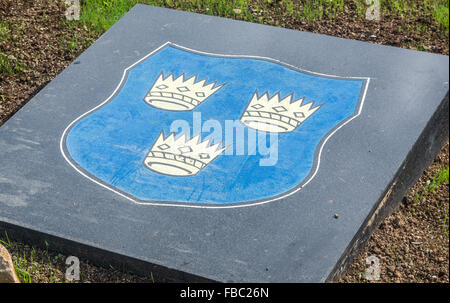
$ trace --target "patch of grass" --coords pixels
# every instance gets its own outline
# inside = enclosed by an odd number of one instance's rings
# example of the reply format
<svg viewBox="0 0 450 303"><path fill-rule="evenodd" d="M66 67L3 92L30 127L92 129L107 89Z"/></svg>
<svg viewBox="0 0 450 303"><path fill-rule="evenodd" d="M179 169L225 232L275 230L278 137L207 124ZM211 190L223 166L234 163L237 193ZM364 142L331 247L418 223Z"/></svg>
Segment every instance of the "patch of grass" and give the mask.
<svg viewBox="0 0 450 303"><path fill-rule="evenodd" d="M442 184L448 183L449 181L449 167L442 167L436 174L429 186L428 190L430 191L428 192L432 192L436 189Z"/></svg>
<svg viewBox="0 0 450 303"><path fill-rule="evenodd" d="M355 0L353 1L356 7L356 12L357 12L356 16L364 18L365 16L368 5L367 5L365 0Z"/></svg>
<svg viewBox="0 0 450 303"><path fill-rule="evenodd" d="M16 58L14 56L5 54L0 51L0 74L4 74L15 75L15 74L19 75L23 74L26 67L25 65Z"/></svg>
<svg viewBox="0 0 450 303"><path fill-rule="evenodd" d="M82 9L80 18L80 22L89 26L97 32L103 32L107 30L129 10L136 4L140 2L146 2L148 1L125 0L85 0L82 5Z"/></svg>
<svg viewBox="0 0 450 303"><path fill-rule="evenodd" d="M44 250L38 250L34 247L30 247L26 245L17 245L17 243L11 241L6 232L5 234L0 236L0 243L6 247L10 251L17 276L21 283L31 283L44 280L49 283L66 282L63 273L56 264L64 262L60 259L62 255L57 255L52 258L52 255L48 252L48 247Z"/></svg>
<svg viewBox="0 0 450 303"><path fill-rule="evenodd" d="M286 11L290 13L294 10L294 4L292 0L282 0L282 1L284 4L286 8Z"/></svg>
<svg viewBox="0 0 450 303"><path fill-rule="evenodd" d="M60 48L63 49L64 49L70 52L81 50L85 47L82 46L84 46L77 36L72 36L74 37L62 37L60 40Z"/></svg>
<svg viewBox="0 0 450 303"><path fill-rule="evenodd" d="M13 24L9 22L4 21L0 21L0 74L6 74L13 75L17 74L19 75L23 74L24 70L26 67L25 65L12 55L10 55L3 51L2 45L3 43L16 41L18 39L17 35L12 35L12 28Z"/></svg>
<svg viewBox="0 0 450 303"><path fill-rule="evenodd" d="M80 281L72 281L66 280L65 275L68 265L66 264L67 256L52 250L48 242L44 240L42 248L27 245L9 237L6 232L0 232L0 243L6 247L11 255L17 276L22 283L82 283L90 281L93 282L150 282L155 283L156 281L151 271L148 277L142 277L134 276L124 269L117 269L110 265L110 269L94 267L85 261L80 260Z"/></svg>
<svg viewBox="0 0 450 303"><path fill-rule="evenodd" d="M108 29L128 11L135 5L139 3L223 17L238 19L250 22L268 23L274 25L278 25L279 19L286 17L294 21L311 23L324 18L331 19L344 10L344 0L83 0L80 23L86 25L97 34L101 34ZM434 21L438 26L448 32L448 14L449 0L426 0L422 1L412 0L380 0L381 11L382 15L394 15L406 20L414 20L418 18L418 12L432 13ZM368 6L365 0L351 0L356 7L357 17L364 18L366 10ZM430 26L430 20L418 20L418 33Z"/></svg>
<svg viewBox="0 0 450 303"><path fill-rule="evenodd" d="M1 244L7 247L7 248L11 248L12 247L12 243L9 238L7 233L5 230L5 234L4 239L0 238L0 244Z"/></svg>
<svg viewBox="0 0 450 303"><path fill-rule="evenodd" d="M384 14L398 15L400 17L406 20L416 20L419 25L425 22L425 26L429 26L427 20L422 20L418 14L422 12L426 14L431 13L432 17L431 22L435 24L442 29L448 34L449 30L449 0L425 0L421 1L411 0L380 0L381 9Z"/></svg>
<svg viewBox="0 0 450 303"><path fill-rule="evenodd" d="M9 22L0 21L0 43L4 41L8 41L10 38L11 26Z"/></svg>
<svg viewBox="0 0 450 303"><path fill-rule="evenodd" d="M429 191L432 192L436 190L440 185L449 183L449 167L442 167L437 173L428 187L429 187ZM449 223L448 221L449 211L449 207L448 200L446 204L445 202L441 207L444 214L443 225L443 231L444 233L448 238L449 234L448 227Z"/></svg>
<svg viewBox="0 0 450 303"><path fill-rule="evenodd" d="M234 17L244 19L248 21L254 21L249 9L251 5L252 0L85 0L83 2L81 14L79 22L89 26L97 33L101 33L107 30L129 10L136 4L146 4L156 6L178 9L186 11L197 12L212 15L226 17ZM293 9L293 0L282 0L292 9Z"/></svg>
<svg viewBox="0 0 450 303"><path fill-rule="evenodd" d="M98 33L101 33L107 30L129 10L138 3L183 10L211 15L263 23L263 20L268 17L267 12L277 12L277 14L291 16L300 21L304 20L311 22L325 17L332 18L339 12L343 10L344 4L344 0L304 0L300 1L288 0L178 0L83 0L80 22L88 26ZM363 4L364 0L352 0L357 2L363 12Z"/></svg>
<svg viewBox="0 0 450 303"><path fill-rule="evenodd" d="M16 42L20 41L20 37L22 33L26 30L25 24L22 22L0 21L0 47L2 43L9 42Z"/></svg>
<svg viewBox="0 0 450 303"><path fill-rule="evenodd" d="M307 21L311 22L317 19L322 19L324 13L324 9L323 8L320 4L320 0L314 0L311 2L306 3L304 7L303 6L303 11L299 13L299 17L302 18L306 19Z"/></svg>
<svg viewBox="0 0 450 303"><path fill-rule="evenodd" d="M307 22L311 22L322 19L325 16L329 18L335 17L337 13L342 11L344 6L344 0L312 0L310 1L303 1L299 2L296 8L298 12L298 20L306 20ZM355 0L359 2L361 0Z"/></svg>
<svg viewBox="0 0 450 303"><path fill-rule="evenodd" d="M440 185L445 184L449 182L449 167L441 167L437 173L435 175L432 180L428 181L427 184L423 190L414 196L414 201L419 201L421 200L429 194L434 192Z"/></svg>
<svg viewBox="0 0 450 303"><path fill-rule="evenodd" d="M384 13L392 13L396 14L401 17L407 17L408 13L416 8L417 4L418 1L410 0L381 0L380 3L381 8Z"/></svg>
<svg viewBox="0 0 450 303"><path fill-rule="evenodd" d="M441 28L445 29L448 34L449 30L449 0L444 0L446 1L439 1L434 5L433 12L433 17L434 19Z"/></svg>

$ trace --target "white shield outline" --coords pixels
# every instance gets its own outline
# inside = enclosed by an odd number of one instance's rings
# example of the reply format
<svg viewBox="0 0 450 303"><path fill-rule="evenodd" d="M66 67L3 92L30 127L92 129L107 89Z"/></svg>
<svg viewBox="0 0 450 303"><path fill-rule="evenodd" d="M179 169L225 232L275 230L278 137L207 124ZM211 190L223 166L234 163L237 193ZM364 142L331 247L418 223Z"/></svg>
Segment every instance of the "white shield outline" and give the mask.
<svg viewBox="0 0 450 303"><path fill-rule="evenodd" d="M128 67L124 69L121 80L110 96L98 105L78 117L69 124L64 130L61 136L59 145L61 154L68 164L80 174L84 177L102 187L117 194L122 197L136 204L141 205L170 206L194 208L207 208L211 209L226 208L235 208L259 205L283 199L296 193L302 189L313 180L319 170L322 151L327 141L340 129L361 114L370 81L370 77L344 77L318 73L299 68L275 59L260 56L238 55L230 55L211 53L199 51L178 45L168 41ZM313 167L307 177L299 184L292 189L283 193L269 198L246 202L235 203L227 205L211 204L192 204L181 202L140 201L130 195L111 186L82 171L66 152L64 148L65 144L65 140L70 129L79 121L112 100L124 83L130 70L151 56L169 45L182 50L208 56L256 59L263 60L279 64L297 71L323 77L342 79L364 80L365 84L363 91L358 103L358 107L355 114L349 117L340 123L329 132L321 141L316 148Z"/></svg>

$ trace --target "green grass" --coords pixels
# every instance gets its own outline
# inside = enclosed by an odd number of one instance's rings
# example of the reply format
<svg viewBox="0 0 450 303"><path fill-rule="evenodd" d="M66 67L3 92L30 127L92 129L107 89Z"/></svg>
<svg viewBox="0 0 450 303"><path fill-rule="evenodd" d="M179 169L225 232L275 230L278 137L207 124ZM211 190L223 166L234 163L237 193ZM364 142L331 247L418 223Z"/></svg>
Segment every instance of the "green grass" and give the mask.
<svg viewBox="0 0 450 303"><path fill-rule="evenodd" d="M433 179L429 186L429 191L432 192L438 188L441 184L448 184L449 182L449 167L442 167L438 172ZM444 233L447 237L449 236L448 227L449 205L450 204L446 203L446 206L442 207L444 213L443 228Z"/></svg>
<svg viewBox="0 0 450 303"><path fill-rule="evenodd" d="M83 0L80 22L99 34L107 30L129 10L135 5L139 3L188 11L261 23L279 24L279 17L287 16L299 22L305 21L311 23L325 17L334 18L338 13L343 11L344 5L344 0ZM397 15L404 19L417 18L417 12L422 11L432 14L434 23L448 33L449 23L449 0L380 0L382 15ZM356 7L357 17L364 18L367 5L365 0L351 0ZM420 26L417 31L422 31Z"/></svg>
<svg viewBox="0 0 450 303"><path fill-rule="evenodd" d="M414 196L413 201L416 202L420 201L432 193L443 184L449 184L449 167L441 167L438 171L434 176L432 180L428 181L427 184L422 191L421 191ZM440 206L444 214L443 224L443 231L447 238L449 234L448 229L449 203L445 203Z"/></svg>
<svg viewBox="0 0 450 303"><path fill-rule="evenodd" d="M22 62L13 56L8 54L2 50L2 43L5 42L16 41L17 37L12 34L12 23L8 22L1 21L0 24L0 75L3 74L16 75L14 74L22 75L26 66Z"/></svg>
<svg viewBox="0 0 450 303"><path fill-rule="evenodd" d="M304 1L302 10L300 10L298 15L299 19L303 18L310 22L321 19L325 16L332 18L339 12L343 10L344 2L343 0L312 0L310 1Z"/></svg>
<svg viewBox="0 0 450 303"><path fill-rule="evenodd" d="M436 189L442 184L445 184L449 182L449 167L442 167L437 173L428 187L429 192L433 192Z"/></svg>
<svg viewBox="0 0 450 303"><path fill-rule="evenodd" d="M266 12L270 11L275 12L279 15L284 15L291 16L299 21L304 20L311 22L321 19L325 16L332 18L339 12L343 10L344 4L344 0L305 0L301 1L289 0L179 0L85 0L83 3L80 22L89 26L98 33L101 33L108 29L130 9L135 5L139 3L188 11L224 17L239 19L251 22L263 22L264 18L268 17ZM352 0L362 8L364 0Z"/></svg>
<svg viewBox="0 0 450 303"><path fill-rule="evenodd" d="M433 13L433 17L434 19L441 28L445 29L448 34L449 28L449 0L444 0L446 1L438 1L434 6Z"/></svg>
<svg viewBox="0 0 450 303"><path fill-rule="evenodd" d="M63 21L61 26L83 26L97 34L101 34L108 29L135 5L139 3L243 20L248 21L278 25L281 19L288 17L295 21L311 23L324 18L333 18L344 9L344 0L83 0L80 21L76 22ZM63 255L50 256L48 248L40 254L33 248L29 249L15 248L6 234L0 237L0 243L9 249L15 249L16 253L13 258L17 274L22 283L28 283L45 275L50 282L60 282L65 280L57 275L55 264ZM434 24L448 33L449 29L449 0L380 0L382 14L399 16L406 20L415 20L417 11L431 12ZM3 51L1 47L3 41L20 41L20 32L26 30L24 23L12 23L0 21L0 75L5 73L10 75L23 74L26 66L17 59ZM436 174L430 182L414 199L419 200L433 192L441 185L449 182L449 167L443 167ZM80 41L77 35L63 37L60 41L62 48L69 51L80 51L89 45L87 41ZM352 1L356 7L357 17L364 18L367 6L364 0L345 0ZM448 237L448 215L449 209L447 204L445 210L444 231ZM428 24L418 22L414 31L421 32L427 29ZM398 255L394 247L392 250L395 258L398 262ZM418 48L424 48L421 44ZM152 273L151 280L154 281ZM42 18L46 18L45 13Z"/></svg>
<svg viewBox="0 0 450 303"><path fill-rule="evenodd" d="M20 41L21 32L22 34L26 29L25 24L22 22L0 21L0 47L3 42L16 42ZM14 34L13 32L14 29Z"/></svg>
<svg viewBox="0 0 450 303"><path fill-rule="evenodd" d="M66 283L71 282L65 279L65 273L68 267L65 262L66 256L51 249L49 244L46 240L39 247L30 246L9 237L8 232L0 233L0 243L6 247L11 255L16 273L21 283ZM80 276L80 283L87 282L87 278L94 282L120 282L127 281L146 282L144 281L155 283L155 278L152 272L149 273L149 277L138 277L132 276L130 272L120 268L117 269L110 265L110 270L98 268L94 275L90 271L88 263L81 261Z"/></svg>
<svg viewBox="0 0 450 303"><path fill-rule="evenodd" d="M4 41L10 40L9 39L11 30L11 26L9 22L6 22L0 21L0 43Z"/></svg>
<svg viewBox="0 0 450 303"><path fill-rule="evenodd" d="M0 238L0 244L4 245L5 247L10 248L12 247L12 243L9 238L7 233L5 230L5 234L4 239Z"/></svg>
<svg viewBox="0 0 450 303"><path fill-rule="evenodd" d="M367 4L366 4L365 0L354 0L354 3L356 7L356 12L357 12L356 16L362 18L364 18L366 13L367 8Z"/></svg>
<svg viewBox="0 0 450 303"><path fill-rule="evenodd" d="M92 27L95 31L99 32L103 32L109 28L118 20L130 9L136 4L140 2L146 2L148 1L125 0L84 0L83 3L80 19L80 22L88 25Z"/></svg>
<svg viewBox="0 0 450 303"><path fill-rule="evenodd" d="M381 9L384 14L395 14L406 20L406 19L415 20L418 16L418 12L431 13L432 15L433 23L445 31L448 36L449 28L449 0L423 0L419 1L415 0L380 0ZM418 24L419 23L424 21L417 20Z"/></svg>
<svg viewBox="0 0 450 303"><path fill-rule="evenodd" d="M25 65L13 56L1 52L1 49L0 51L0 75L4 73L6 74L13 75L19 75L23 74L26 67Z"/></svg>
<svg viewBox="0 0 450 303"><path fill-rule="evenodd" d="M441 167L437 173L435 175L432 180L429 181L429 182L421 192L417 193L414 197L414 201L418 201L422 200L422 199L435 191L440 185L445 184L449 182L449 167Z"/></svg>
<svg viewBox="0 0 450 303"><path fill-rule="evenodd" d="M75 37L64 37L60 38L60 48L63 49L70 51L74 51L81 50L83 49L83 45L82 43L77 36L73 36Z"/></svg>
<svg viewBox="0 0 450 303"><path fill-rule="evenodd" d="M30 283L41 280L41 278L45 278L46 282L51 283L65 282L63 273L59 272L56 263L62 261L57 261L63 256L59 254L54 256L49 253L48 244L46 244L46 249L42 250L38 250L32 247L14 244L10 239L6 231L3 235L0 235L0 244L4 245L11 253L14 265L15 272L21 283Z"/></svg>
<svg viewBox="0 0 450 303"><path fill-rule="evenodd" d="M402 17L407 16L408 12L417 7L417 1L411 0L380 0L380 2L381 8L384 13L388 13L391 12L396 14Z"/></svg>
<svg viewBox="0 0 450 303"><path fill-rule="evenodd" d="M254 21L250 13L249 8L251 1L247 0L84 0L80 18L80 22L89 26L99 34L107 30L129 10L138 3L171 8L194 12L198 12L211 15L230 17L238 16L249 21ZM290 2L289 7L292 7L292 0L283 0L283 2Z"/></svg>

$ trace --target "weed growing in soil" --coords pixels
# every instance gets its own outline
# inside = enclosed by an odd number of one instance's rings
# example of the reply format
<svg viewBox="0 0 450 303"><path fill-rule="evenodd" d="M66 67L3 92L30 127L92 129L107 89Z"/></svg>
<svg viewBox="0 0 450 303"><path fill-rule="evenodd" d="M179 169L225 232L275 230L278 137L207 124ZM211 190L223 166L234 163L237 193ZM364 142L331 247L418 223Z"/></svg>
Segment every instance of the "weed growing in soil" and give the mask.
<svg viewBox="0 0 450 303"><path fill-rule="evenodd" d="M17 37L11 36L11 30L12 24L9 22L5 22L1 21L0 24L0 74L4 74L3 73L11 75L17 74L22 75L26 67L23 63L13 56L3 51L2 47L2 43L16 40Z"/></svg>
<svg viewBox="0 0 450 303"><path fill-rule="evenodd" d="M5 231L4 241L1 237L0 240L0 244L4 245L5 247L10 248L12 247L12 243L9 238L7 232Z"/></svg>
<svg viewBox="0 0 450 303"><path fill-rule="evenodd" d="M437 173L435 175L432 180L427 181L425 188L414 196L414 201L416 202L421 200L431 193L433 193L441 184L445 184L449 182L449 167L441 167Z"/></svg>
<svg viewBox="0 0 450 303"><path fill-rule="evenodd" d="M5 22L1 21L0 24L0 42L9 40L10 28L10 24L9 22Z"/></svg>
<svg viewBox="0 0 450 303"><path fill-rule="evenodd" d="M12 55L8 55L4 53L2 53L0 48L0 74L5 73L11 75L18 74L16 75L21 75L23 74L26 67L25 65Z"/></svg>
<svg viewBox="0 0 450 303"><path fill-rule="evenodd" d="M4 245L11 253L16 273L21 283L32 283L32 282L44 280L49 283L66 282L61 268L65 268L60 264L64 264L64 260L60 260L62 255L49 254L48 243L45 250L39 250L34 247L26 245L18 244L15 242L11 241L6 231L5 231L4 235L0 235L0 244Z"/></svg>

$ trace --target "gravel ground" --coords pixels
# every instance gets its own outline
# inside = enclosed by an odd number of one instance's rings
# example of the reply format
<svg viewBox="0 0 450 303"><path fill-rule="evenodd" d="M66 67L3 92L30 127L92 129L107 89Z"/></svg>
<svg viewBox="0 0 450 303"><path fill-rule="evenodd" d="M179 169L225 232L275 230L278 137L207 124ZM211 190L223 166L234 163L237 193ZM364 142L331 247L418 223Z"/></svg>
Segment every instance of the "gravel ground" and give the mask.
<svg viewBox="0 0 450 303"><path fill-rule="evenodd" d="M398 210L384 221L374 232L364 251L356 258L340 282L367 282L364 277L366 257L374 255L380 259L381 282L449 282L449 239L448 235L449 187L448 181L449 151L447 143L431 166L404 198ZM60 72L97 38L98 34L81 24L70 24L64 20L64 8L61 2L46 0L27 1L23 0L0 0L0 125L10 117L40 89ZM406 19L395 14L386 16L379 22L367 21L357 16L355 6L352 1L347 1L343 11L331 20L327 18L311 23L301 22L286 15L276 6L278 2L274 1L273 9L254 13L263 17L265 23L273 25L406 48L419 49L448 55L448 33L437 28L431 21L431 16L419 10L410 12L411 18ZM4 241L11 253L21 280L28 282L63 282L66 268L65 261L66 257L50 249L36 249L0 234L0 240ZM159 282L158 277L139 277L111 268L107 269L91 265L86 259L81 261L81 282ZM433 191L428 190L436 173L447 167L447 180ZM418 32L416 26L419 22L425 26ZM5 68L5 61L10 68Z"/></svg>
<svg viewBox="0 0 450 303"><path fill-rule="evenodd" d="M449 224L448 220L449 208L449 188L448 177L446 183L442 184L432 191L430 186L437 173L447 166L447 176L448 176L449 158L449 143L447 142L432 164L423 174L416 184L411 188L402 201L398 209L390 216L385 219L373 233L368 244L350 266L345 275L341 278L341 282L365 282L366 257L373 256L379 258L380 282L449 282Z"/></svg>

